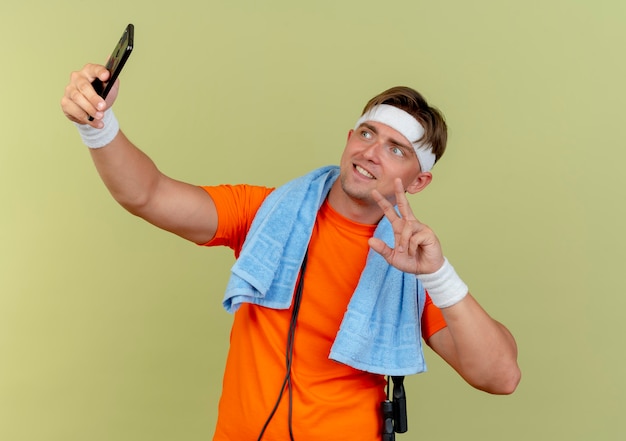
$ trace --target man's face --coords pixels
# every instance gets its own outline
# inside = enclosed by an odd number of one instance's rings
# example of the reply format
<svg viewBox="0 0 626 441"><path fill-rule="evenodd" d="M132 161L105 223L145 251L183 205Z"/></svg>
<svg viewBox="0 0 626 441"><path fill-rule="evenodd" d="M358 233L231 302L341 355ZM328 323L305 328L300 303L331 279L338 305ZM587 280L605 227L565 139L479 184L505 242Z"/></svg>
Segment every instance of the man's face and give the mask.
<svg viewBox="0 0 626 441"><path fill-rule="evenodd" d="M367 121L350 133L341 159L340 166L341 171L340 178L342 189L350 198L364 204L375 204L371 196L371 191L376 188L382 195L395 204L394 180L399 177L402 181L405 189L412 193L420 190L411 191L421 175L431 174L420 172L419 162L410 142L399 132L384 124L371 121Z"/></svg>

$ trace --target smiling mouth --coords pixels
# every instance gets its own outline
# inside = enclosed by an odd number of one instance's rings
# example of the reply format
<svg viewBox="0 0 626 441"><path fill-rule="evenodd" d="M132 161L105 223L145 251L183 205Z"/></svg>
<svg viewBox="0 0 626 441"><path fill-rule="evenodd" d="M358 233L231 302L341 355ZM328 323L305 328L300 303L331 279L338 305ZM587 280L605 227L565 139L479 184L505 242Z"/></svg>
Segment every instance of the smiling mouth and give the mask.
<svg viewBox="0 0 626 441"><path fill-rule="evenodd" d="M358 173L365 177L369 179L375 179L375 177L370 173L366 170L358 165L355 165L355 168Z"/></svg>

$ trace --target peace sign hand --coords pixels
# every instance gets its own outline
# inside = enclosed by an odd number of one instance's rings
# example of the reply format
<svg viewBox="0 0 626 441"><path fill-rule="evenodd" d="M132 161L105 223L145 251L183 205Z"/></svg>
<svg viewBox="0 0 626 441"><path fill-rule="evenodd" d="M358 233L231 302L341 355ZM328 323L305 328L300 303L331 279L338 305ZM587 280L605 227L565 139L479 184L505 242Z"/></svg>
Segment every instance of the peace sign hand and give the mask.
<svg viewBox="0 0 626 441"><path fill-rule="evenodd" d="M426 225L419 222L414 215L404 191L401 179L397 178L394 183L397 206L400 214L397 213L393 205L376 190L372 190L372 196L382 210L392 226L395 244L394 248L389 247L383 240L373 237L369 239L369 246L378 253L391 265L403 272L417 274L431 274L441 268L444 262L444 258L439 240L433 231Z"/></svg>

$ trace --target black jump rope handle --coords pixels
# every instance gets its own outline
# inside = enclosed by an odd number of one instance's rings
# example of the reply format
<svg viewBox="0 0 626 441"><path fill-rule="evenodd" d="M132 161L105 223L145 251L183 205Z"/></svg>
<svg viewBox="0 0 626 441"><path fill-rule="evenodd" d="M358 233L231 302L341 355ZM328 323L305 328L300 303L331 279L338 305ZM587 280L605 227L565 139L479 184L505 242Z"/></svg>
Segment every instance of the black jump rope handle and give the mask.
<svg viewBox="0 0 626 441"><path fill-rule="evenodd" d="M388 399L381 403L382 425L382 441L395 441L395 433L405 433L408 429L406 398L405 390L403 382L405 376L391 376L393 383L393 402Z"/></svg>
<svg viewBox="0 0 626 441"><path fill-rule="evenodd" d="M382 441L395 441L395 437L393 417L393 404L390 400L386 400L381 403L381 408L383 420L382 435Z"/></svg>
<svg viewBox="0 0 626 441"><path fill-rule="evenodd" d="M394 384L393 389L393 409L394 431L397 433L405 433L408 429L408 423L405 388L403 384L404 378L403 376L391 376Z"/></svg>

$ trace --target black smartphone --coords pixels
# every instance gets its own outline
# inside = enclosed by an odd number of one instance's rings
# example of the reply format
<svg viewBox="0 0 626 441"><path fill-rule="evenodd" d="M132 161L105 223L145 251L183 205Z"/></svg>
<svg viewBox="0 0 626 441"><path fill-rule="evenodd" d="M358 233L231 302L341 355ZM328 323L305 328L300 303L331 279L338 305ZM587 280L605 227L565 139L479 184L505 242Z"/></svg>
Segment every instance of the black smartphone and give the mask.
<svg viewBox="0 0 626 441"><path fill-rule="evenodd" d="M104 100L109 93L131 53L134 45L134 25L129 23L107 62L106 67L111 74L109 80L105 83L98 79L94 80L92 84L97 93L99 94Z"/></svg>

